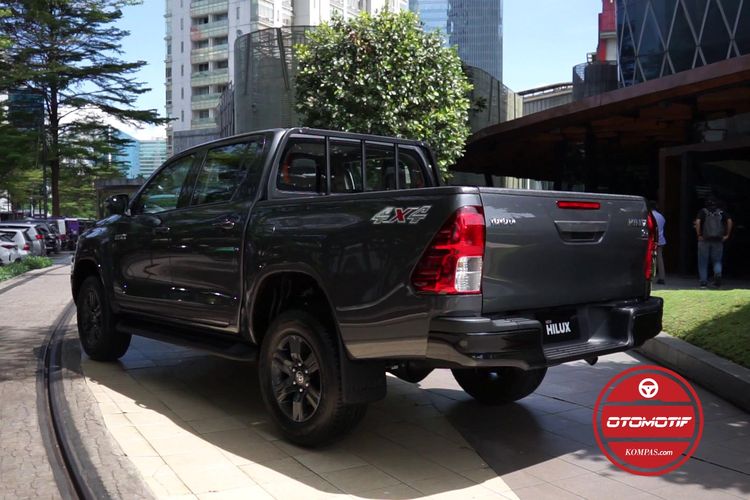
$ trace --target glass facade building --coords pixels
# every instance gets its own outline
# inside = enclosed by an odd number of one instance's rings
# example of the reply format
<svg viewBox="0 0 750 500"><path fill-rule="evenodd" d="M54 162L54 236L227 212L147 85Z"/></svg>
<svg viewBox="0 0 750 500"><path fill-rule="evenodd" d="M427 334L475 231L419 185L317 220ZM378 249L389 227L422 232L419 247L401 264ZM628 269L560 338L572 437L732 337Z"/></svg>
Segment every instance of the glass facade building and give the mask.
<svg viewBox="0 0 750 500"><path fill-rule="evenodd" d="M139 141L139 175L144 178L148 178L167 158L167 143L165 139L157 139L155 140L145 140Z"/></svg>
<svg viewBox="0 0 750 500"><path fill-rule="evenodd" d="M502 0L410 0L410 9L418 14L427 31L439 30L444 34L447 45L456 46L460 57L465 64L482 69L498 80L502 82L502 53L503 49Z"/></svg>
<svg viewBox="0 0 750 500"><path fill-rule="evenodd" d="M617 30L619 49L619 75L621 83L626 86L691 69L741 55L750 54L750 0L617 0Z"/></svg>

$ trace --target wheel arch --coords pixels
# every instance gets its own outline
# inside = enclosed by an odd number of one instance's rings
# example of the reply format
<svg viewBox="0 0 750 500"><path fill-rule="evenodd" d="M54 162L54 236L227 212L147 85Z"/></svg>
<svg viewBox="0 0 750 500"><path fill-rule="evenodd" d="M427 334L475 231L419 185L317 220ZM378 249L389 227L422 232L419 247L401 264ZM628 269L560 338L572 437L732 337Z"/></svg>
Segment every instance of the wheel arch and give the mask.
<svg viewBox="0 0 750 500"><path fill-rule="evenodd" d="M71 279L71 287L74 303L76 300L81 286L86 279L91 276L96 276L104 285L100 266L92 259L87 258L78 260L75 264L74 270Z"/></svg>
<svg viewBox="0 0 750 500"><path fill-rule="evenodd" d="M292 308L301 308L316 311L319 321L332 332L336 334L338 341L342 341L333 305L329 295L314 271L299 267L288 267L270 268L257 279L247 304L247 329L250 339L257 345L261 344L267 328L276 316L285 310Z"/></svg>

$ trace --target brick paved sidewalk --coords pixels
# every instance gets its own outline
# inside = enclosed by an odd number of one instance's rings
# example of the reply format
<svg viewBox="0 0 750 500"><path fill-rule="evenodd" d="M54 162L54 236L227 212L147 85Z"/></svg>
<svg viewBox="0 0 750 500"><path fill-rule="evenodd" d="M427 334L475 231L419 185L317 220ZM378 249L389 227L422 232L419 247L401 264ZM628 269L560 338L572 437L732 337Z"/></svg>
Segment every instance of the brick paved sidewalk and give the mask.
<svg viewBox="0 0 750 500"><path fill-rule="evenodd" d="M37 419L36 380L38 365L37 351L44 341L54 320L70 300L69 295L59 293L60 287L68 287L69 273L68 267L58 267L41 276L0 294L1 311L0 320L0 498L14 499L25 498L55 498L59 495L42 440ZM13 280L3 284L1 289L18 282ZM27 275L15 279L25 279Z"/></svg>

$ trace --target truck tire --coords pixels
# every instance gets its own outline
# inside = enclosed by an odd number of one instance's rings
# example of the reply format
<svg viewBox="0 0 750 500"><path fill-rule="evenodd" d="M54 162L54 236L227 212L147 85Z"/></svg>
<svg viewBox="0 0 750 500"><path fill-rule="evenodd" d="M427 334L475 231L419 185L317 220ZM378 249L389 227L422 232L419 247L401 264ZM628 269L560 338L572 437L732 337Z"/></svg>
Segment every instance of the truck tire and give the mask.
<svg viewBox="0 0 750 500"><path fill-rule="evenodd" d="M452 371L455 379L464 391L482 404L495 405L507 403L519 400L533 393L544 379L547 369L524 370L511 367L501 367L497 368L475 369L453 369Z"/></svg>
<svg viewBox="0 0 750 500"><path fill-rule="evenodd" d="M333 336L310 314L296 309L281 313L270 325L261 346L258 368L261 391L265 404L275 423L288 440L301 446L315 446L327 443L343 436L361 420L366 410L366 404L348 405L343 404L341 375L337 345Z"/></svg>
<svg viewBox="0 0 750 500"><path fill-rule="evenodd" d="M115 361L127 353L132 335L116 331L115 326L115 319L110 308L100 280L95 276L89 276L82 284L79 290L76 301L77 311L77 323L80 341L84 351L92 359L98 361Z"/></svg>

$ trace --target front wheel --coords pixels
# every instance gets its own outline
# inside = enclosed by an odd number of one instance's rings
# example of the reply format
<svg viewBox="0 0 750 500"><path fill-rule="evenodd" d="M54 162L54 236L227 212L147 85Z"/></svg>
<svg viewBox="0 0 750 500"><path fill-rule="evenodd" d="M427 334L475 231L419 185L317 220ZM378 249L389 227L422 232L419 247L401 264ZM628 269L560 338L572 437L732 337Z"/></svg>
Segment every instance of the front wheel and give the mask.
<svg viewBox="0 0 750 500"><path fill-rule="evenodd" d="M533 393L539 386L545 377L547 369L524 370L512 367L500 367L496 368L472 369L453 369L452 372L456 380L465 392L481 403L495 405L507 403L519 400Z"/></svg>
<svg viewBox="0 0 750 500"><path fill-rule="evenodd" d="M114 317L111 311L100 280L95 276L90 276L82 284L79 290L76 301L77 311L77 321L79 336L83 349L90 358L97 361L115 361L124 355L130 346L131 335L116 331Z"/></svg>
<svg viewBox="0 0 750 500"><path fill-rule="evenodd" d="M339 354L334 335L328 331L312 316L302 311L287 311L278 316L269 327L261 347L259 362L259 379L265 404L276 424L289 441L304 446L314 446L326 443L344 435L360 421L365 412L366 405L343 405Z"/></svg>

